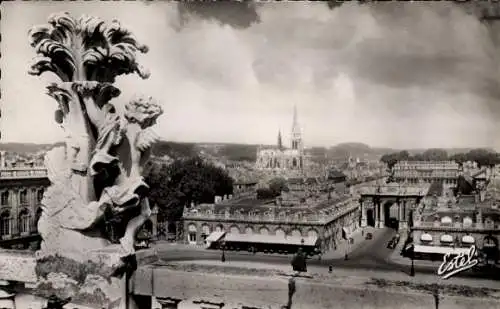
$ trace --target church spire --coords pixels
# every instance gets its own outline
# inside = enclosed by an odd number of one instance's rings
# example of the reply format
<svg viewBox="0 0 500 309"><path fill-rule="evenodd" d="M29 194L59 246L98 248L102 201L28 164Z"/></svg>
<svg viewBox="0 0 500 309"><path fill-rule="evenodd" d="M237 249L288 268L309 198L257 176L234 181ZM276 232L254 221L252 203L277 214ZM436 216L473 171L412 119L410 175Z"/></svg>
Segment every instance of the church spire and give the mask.
<svg viewBox="0 0 500 309"><path fill-rule="evenodd" d="M300 130L298 122L297 109L296 105L294 105L293 116L292 134L297 133L299 133Z"/></svg>
<svg viewBox="0 0 500 309"><path fill-rule="evenodd" d="M302 139L300 127L298 121L297 108L295 104L294 107L293 117L292 132L292 139L291 137L292 143L292 149L302 150Z"/></svg>
<svg viewBox="0 0 500 309"><path fill-rule="evenodd" d="M278 134L278 138L277 145L280 150L283 149L283 145L282 140L281 132L279 129Z"/></svg>

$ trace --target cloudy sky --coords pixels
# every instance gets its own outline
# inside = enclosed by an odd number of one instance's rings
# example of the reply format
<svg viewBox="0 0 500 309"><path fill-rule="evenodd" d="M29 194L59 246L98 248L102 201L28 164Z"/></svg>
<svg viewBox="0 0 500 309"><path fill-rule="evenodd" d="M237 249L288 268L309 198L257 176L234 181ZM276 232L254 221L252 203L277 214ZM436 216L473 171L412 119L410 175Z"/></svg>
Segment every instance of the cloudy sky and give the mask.
<svg viewBox="0 0 500 309"><path fill-rule="evenodd" d="M159 132L165 140L275 144L278 129L287 138L291 128L293 105L297 106L306 146L328 146L343 142L364 142L374 146L386 146L402 148L484 146L500 148L500 139L496 138L500 130L500 91L497 54L486 26L451 3L382 3L366 5L347 3L332 10L324 3L277 3L256 5L223 3L200 6L195 4L128 2L15 2L3 3L1 26L2 108L1 129L3 142L51 142L61 140L62 133L54 121L55 101L44 94L51 74L40 78L27 75L28 63L35 54L28 43L27 32L34 24L44 24L52 12L67 11L78 17L83 14L95 15L107 20L118 19L150 48L149 54L139 56L141 63L151 71L151 77L144 81L134 74L119 78L117 85L123 93L115 102L123 102L136 93L152 95L163 103L165 114L159 120Z"/></svg>

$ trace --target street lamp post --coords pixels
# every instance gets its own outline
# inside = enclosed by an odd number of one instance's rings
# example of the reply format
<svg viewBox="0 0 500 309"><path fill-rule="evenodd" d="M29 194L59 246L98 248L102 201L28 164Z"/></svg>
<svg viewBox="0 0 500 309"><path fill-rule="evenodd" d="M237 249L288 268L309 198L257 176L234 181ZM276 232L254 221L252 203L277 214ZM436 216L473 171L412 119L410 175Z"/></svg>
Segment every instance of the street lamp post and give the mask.
<svg viewBox="0 0 500 309"><path fill-rule="evenodd" d="M415 257L414 249L414 245L412 245L411 250L411 263L410 276L414 277L415 276L414 261L414 255Z"/></svg>
<svg viewBox="0 0 500 309"><path fill-rule="evenodd" d="M225 242L223 242L221 243L222 249L221 262L225 262L226 261L225 252Z"/></svg>

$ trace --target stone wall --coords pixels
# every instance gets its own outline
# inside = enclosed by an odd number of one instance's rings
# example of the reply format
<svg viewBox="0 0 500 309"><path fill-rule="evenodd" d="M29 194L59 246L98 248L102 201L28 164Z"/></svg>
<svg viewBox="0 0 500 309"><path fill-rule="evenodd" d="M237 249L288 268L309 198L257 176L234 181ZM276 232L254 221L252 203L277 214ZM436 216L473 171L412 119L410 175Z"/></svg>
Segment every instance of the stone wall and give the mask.
<svg viewBox="0 0 500 309"><path fill-rule="evenodd" d="M202 308L196 302L203 302L224 303L223 309L228 308L241 308L245 306L257 308L280 308L287 303L288 287L288 276L263 276L231 275L223 273L205 273L191 271L187 272L162 268L141 268L134 278L134 293L141 295L154 295L159 298L170 298L182 300L177 308ZM411 290L399 287L386 287L382 288L366 284L367 278L358 278L354 277L347 280L339 278L327 282L320 279L308 279L302 278L296 279L296 292L293 298L292 309L308 309L312 308L323 309L382 308L387 309L431 309L436 308L434 296L428 292ZM487 309L500 308L500 300L496 298L481 298L440 295L439 309L456 308L476 308ZM153 302L153 309L161 308Z"/></svg>

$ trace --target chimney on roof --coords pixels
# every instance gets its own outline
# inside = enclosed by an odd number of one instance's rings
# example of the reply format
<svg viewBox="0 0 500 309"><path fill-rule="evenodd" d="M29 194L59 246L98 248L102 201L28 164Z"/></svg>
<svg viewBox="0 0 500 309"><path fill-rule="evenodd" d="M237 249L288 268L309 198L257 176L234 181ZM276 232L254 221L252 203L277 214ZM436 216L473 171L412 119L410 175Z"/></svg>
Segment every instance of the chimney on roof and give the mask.
<svg viewBox="0 0 500 309"><path fill-rule="evenodd" d="M222 197L220 196L215 196L214 200L214 204L218 204L222 201Z"/></svg>

